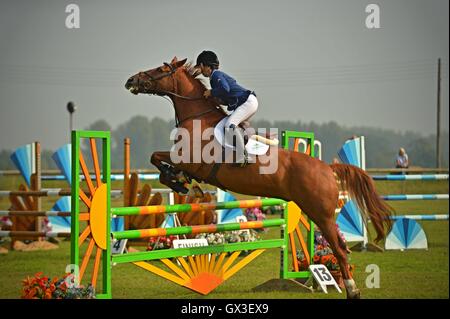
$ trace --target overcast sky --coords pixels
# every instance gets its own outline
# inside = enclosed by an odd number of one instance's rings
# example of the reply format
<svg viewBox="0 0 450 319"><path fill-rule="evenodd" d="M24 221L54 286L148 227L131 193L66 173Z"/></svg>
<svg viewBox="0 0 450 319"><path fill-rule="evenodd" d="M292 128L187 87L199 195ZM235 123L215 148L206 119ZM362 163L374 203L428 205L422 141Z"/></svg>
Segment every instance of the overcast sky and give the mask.
<svg viewBox="0 0 450 319"><path fill-rule="evenodd" d="M442 126L448 131L448 21L448 0L400 0L378 1L351 0L303 1L222 0L176 1L30 1L17 0L0 2L0 149L13 148L38 140L44 148L56 148L68 141L68 124L67 101L73 101L78 108L75 115L75 128L82 129L97 120L104 119L114 127L135 115L159 116L165 119L173 118L174 112L170 104L160 97L134 96L124 89L125 80L137 71L156 67L176 56L193 60L204 49L214 50L219 56L222 70L236 78L244 86L257 92L260 105L256 119L313 121L320 123L331 121L348 126L362 125L429 134L436 132L437 60L441 56L443 64L442 101ZM373 2L380 6L381 29L367 29L365 7ZM71 3L79 4L80 11L80 29L67 29L65 7Z"/></svg>

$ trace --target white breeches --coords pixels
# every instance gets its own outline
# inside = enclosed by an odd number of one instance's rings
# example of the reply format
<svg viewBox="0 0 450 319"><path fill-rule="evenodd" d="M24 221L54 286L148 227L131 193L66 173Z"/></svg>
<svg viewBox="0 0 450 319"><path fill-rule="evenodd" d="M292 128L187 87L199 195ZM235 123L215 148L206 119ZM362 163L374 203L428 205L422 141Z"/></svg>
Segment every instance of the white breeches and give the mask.
<svg viewBox="0 0 450 319"><path fill-rule="evenodd" d="M256 112L258 108L258 101L256 97L252 94L250 94L246 102L245 102L234 110L232 114L229 117L225 124L225 128L230 127L231 123L237 126L242 122L248 119L253 116Z"/></svg>

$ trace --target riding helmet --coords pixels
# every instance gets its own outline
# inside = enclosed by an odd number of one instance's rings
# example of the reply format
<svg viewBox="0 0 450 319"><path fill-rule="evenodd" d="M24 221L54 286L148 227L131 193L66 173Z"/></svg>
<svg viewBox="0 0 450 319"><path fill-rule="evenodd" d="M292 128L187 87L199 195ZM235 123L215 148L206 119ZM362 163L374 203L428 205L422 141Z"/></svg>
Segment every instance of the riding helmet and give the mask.
<svg viewBox="0 0 450 319"><path fill-rule="evenodd" d="M216 67L220 66L219 65L219 61L217 56L214 52L204 50L206 51L203 51L198 55L196 63L196 67L200 66L202 63L207 66Z"/></svg>

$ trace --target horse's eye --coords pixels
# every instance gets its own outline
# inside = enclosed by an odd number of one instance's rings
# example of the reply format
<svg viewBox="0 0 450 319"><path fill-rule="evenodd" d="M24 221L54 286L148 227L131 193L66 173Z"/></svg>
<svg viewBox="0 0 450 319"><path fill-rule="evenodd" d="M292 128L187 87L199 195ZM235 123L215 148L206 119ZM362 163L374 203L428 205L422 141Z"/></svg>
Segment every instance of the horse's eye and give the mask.
<svg viewBox="0 0 450 319"><path fill-rule="evenodd" d="M157 70L159 72L163 72L163 71L162 67L158 67Z"/></svg>

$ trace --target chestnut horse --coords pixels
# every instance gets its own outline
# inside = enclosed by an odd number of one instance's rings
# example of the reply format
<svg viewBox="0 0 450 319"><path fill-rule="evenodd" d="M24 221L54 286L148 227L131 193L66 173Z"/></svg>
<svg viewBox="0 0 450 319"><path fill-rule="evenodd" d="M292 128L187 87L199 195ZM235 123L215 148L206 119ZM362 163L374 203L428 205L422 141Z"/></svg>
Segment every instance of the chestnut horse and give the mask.
<svg viewBox="0 0 450 319"><path fill-rule="evenodd" d="M255 163L242 167L228 163L217 164L201 162L173 163L170 157L170 151L152 153L151 161L161 172L160 181L176 191L185 190L182 183L177 181L177 173L182 172L189 176L201 181L242 194L277 198L295 202L321 230L338 260L344 280L348 298L359 298L360 294L348 269L346 246L338 234L335 224L335 210L338 202L339 188L347 190L351 197L355 198L366 222L369 217L376 232L378 241L385 237L385 225L389 231L391 224L389 218L392 212L390 207L382 200L376 191L371 177L357 167L345 164L328 164L305 154L274 147L278 160L278 167L273 174L261 174L259 169L262 164L258 156ZM192 134L194 120L200 121L202 130L213 127L226 116L216 100L202 98L206 87L196 77L200 73L190 64L186 64L186 59L179 61L175 57L171 62L150 70L139 73L129 78L124 87L134 94L153 94L169 97L173 104L178 126L187 130ZM202 148L214 138L203 141L197 143Z"/></svg>

